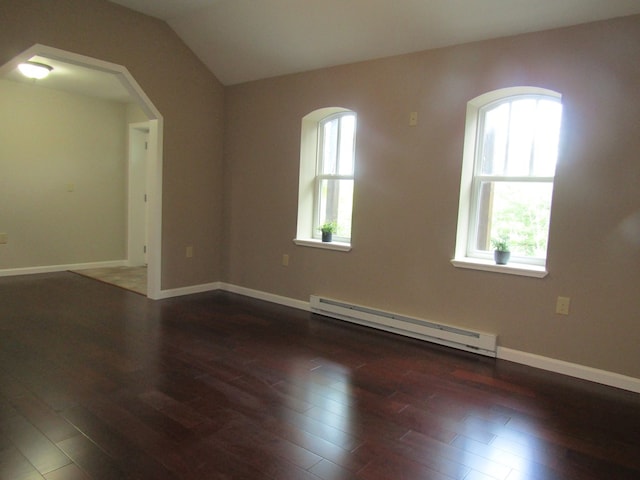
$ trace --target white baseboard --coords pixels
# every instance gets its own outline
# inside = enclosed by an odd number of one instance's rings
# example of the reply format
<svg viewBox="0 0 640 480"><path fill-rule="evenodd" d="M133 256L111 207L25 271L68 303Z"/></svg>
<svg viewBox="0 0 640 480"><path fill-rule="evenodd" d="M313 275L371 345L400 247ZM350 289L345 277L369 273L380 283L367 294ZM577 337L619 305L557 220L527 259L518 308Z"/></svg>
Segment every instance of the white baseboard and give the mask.
<svg viewBox="0 0 640 480"><path fill-rule="evenodd" d="M0 277L7 276L11 276L35 274L58 272L64 271L97 268L108 268L126 266L126 260L115 260L113 261L107 261L60 265L42 266L20 268L4 269L0 269Z"/></svg>
<svg viewBox="0 0 640 480"><path fill-rule="evenodd" d="M536 368L602 384L634 392L640 394L640 379L590 367L503 347L498 347L496 358L514 362ZM309 302L251 289L223 282L215 282L213 283L162 291L158 299L216 290L222 290L281 305L307 311L311 311Z"/></svg>
<svg viewBox="0 0 640 480"><path fill-rule="evenodd" d="M309 302L294 299L265 292L238 286L226 283L221 283L220 289L230 292L235 293L262 300L302 310L311 311Z"/></svg>
<svg viewBox="0 0 640 480"><path fill-rule="evenodd" d="M640 379L590 367L529 353L498 346L497 358L549 371L622 389L631 391L636 393L640 393Z"/></svg>
<svg viewBox="0 0 640 480"><path fill-rule="evenodd" d="M158 300L187 295L200 293L217 290L221 289L221 282L213 282L211 283L203 284L185 287L175 288L177 289L160 290L157 296L151 297L154 300Z"/></svg>
<svg viewBox="0 0 640 480"><path fill-rule="evenodd" d="M573 363L498 346L496 358L506 360L541 369L630 391L640 393L640 379ZM309 302L303 301L237 286L221 282L220 288L223 290L307 311L311 311Z"/></svg>

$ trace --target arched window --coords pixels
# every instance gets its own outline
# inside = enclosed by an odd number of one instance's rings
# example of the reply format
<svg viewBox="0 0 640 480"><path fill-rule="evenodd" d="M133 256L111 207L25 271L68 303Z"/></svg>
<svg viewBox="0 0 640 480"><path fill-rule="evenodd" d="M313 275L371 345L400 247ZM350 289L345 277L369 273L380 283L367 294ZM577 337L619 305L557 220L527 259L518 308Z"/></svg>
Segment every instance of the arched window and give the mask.
<svg viewBox="0 0 640 480"><path fill-rule="evenodd" d="M532 87L518 87L490 92L470 101L468 105L456 249L456 260L477 260L491 262L495 243L502 241L507 242L511 255L510 263L519 266L535 265L540 271L545 269L553 187L558 150L562 110L559 93Z"/></svg>
<svg viewBox="0 0 640 480"><path fill-rule="evenodd" d="M356 112L336 107L316 110L303 118L302 125L297 237L296 243L308 245L310 240L312 245L321 239L320 226L330 223L335 224L335 231L333 235L333 247L348 246L351 241L351 231L354 183Z"/></svg>

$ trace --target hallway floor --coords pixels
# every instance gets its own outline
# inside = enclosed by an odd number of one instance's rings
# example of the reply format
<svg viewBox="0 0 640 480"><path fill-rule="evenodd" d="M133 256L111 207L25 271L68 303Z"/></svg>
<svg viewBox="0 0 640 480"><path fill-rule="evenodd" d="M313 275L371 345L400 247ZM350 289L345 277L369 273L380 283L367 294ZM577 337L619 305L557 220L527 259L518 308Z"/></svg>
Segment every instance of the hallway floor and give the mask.
<svg viewBox="0 0 640 480"><path fill-rule="evenodd" d="M100 268L76 270L71 272L97 280L139 293L146 296L147 294L147 266L139 266L137 267L118 267Z"/></svg>

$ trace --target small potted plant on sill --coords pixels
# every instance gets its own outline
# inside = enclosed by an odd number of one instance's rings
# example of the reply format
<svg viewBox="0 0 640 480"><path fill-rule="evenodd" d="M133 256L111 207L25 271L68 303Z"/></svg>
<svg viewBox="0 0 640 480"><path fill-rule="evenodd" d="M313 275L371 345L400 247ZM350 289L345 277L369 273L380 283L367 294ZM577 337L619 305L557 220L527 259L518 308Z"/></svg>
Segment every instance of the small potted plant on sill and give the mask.
<svg viewBox="0 0 640 480"><path fill-rule="evenodd" d="M497 265L505 265L508 263L510 256L510 252L508 242L508 238L502 237L498 240L491 240L494 248L494 260Z"/></svg>
<svg viewBox="0 0 640 480"><path fill-rule="evenodd" d="M323 224L319 229L321 230L322 234L322 242L327 243L332 242L332 236L337 230L337 225L335 221L331 221L333 222L328 222Z"/></svg>

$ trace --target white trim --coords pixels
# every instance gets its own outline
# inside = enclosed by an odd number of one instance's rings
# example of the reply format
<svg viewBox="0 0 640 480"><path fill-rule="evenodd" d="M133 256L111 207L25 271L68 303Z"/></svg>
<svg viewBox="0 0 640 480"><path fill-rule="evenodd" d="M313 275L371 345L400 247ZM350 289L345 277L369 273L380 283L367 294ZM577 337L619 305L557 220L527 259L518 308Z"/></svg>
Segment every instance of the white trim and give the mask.
<svg viewBox="0 0 640 480"><path fill-rule="evenodd" d="M161 288L162 230L162 181L163 159L163 118L161 114L128 70L124 66L79 54L40 44L36 44L16 56L11 60L0 67L0 77L17 67L21 63L36 55L42 56L113 74L117 76L121 83L149 119L149 141L148 196L148 233L149 239L147 251L148 252L147 297L154 299L159 298Z"/></svg>
<svg viewBox="0 0 640 480"><path fill-rule="evenodd" d="M314 110L303 117L301 122L300 159L296 237L303 240L314 239L314 235L317 231L318 214L317 201L318 197L317 193L318 157L321 140L319 130L320 122L329 117L349 113L355 114L357 122L357 112L341 107L326 107ZM355 171L355 137L357 133L354 129L354 173ZM354 179L355 173L347 178ZM306 243L305 246L315 246Z"/></svg>
<svg viewBox="0 0 640 480"><path fill-rule="evenodd" d="M487 178L494 180L504 180L508 179L531 182L549 181L549 177L490 177L476 175L478 149L481 143L479 138L482 131L482 110L499 101L507 100L512 97L538 97L542 96L556 98L559 102L562 97L560 93L545 88L526 86L518 86L494 90L475 97L467 103L459 197L458 219L456 232L455 257L452 263L457 267L542 278L547 275L546 266L542 265L538 268L530 268L529 264L513 264L507 267L492 265L468 256L469 252L476 250L471 246L477 225L476 211L477 195L476 187L478 179ZM550 177L552 183L554 177Z"/></svg>
<svg viewBox="0 0 640 480"><path fill-rule="evenodd" d="M590 367L529 353L498 346L497 355L498 359L506 360L536 368L561 374L634 392L640 394L640 379Z"/></svg>
<svg viewBox="0 0 640 480"><path fill-rule="evenodd" d="M510 361L528 366L585 380L633 392L640 393L640 379L586 366L498 346L496 359ZM295 299L231 284L223 282L215 282L213 283L162 291L160 299L209 291L221 290L305 311L312 312L310 302Z"/></svg>
<svg viewBox="0 0 640 480"><path fill-rule="evenodd" d="M296 245L310 247L339 251L347 252L351 250L351 245L346 243L338 242L323 242L319 240L311 239L301 239L297 238L292 240Z"/></svg>
<svg viewBox="0 0 640 480"><path fill-rule="evenodd" d="M235 293L257 299L306 311L312 311L309 302L290 298L248 288L222 282L220 285L220 289L228 292Z"/></svg>
<svg viewBox="0 0 640 480"><path fill-rule="evenodd" d="M162 201L163 143L163 119L160 115L157 119L149 121L149 144L147 174L147 226L148 230L147 259L148 272L147 287L147 298L156 299L161 290L162 235Z"/></svg>
<svg viewBox="0 0 640 480"><path fill-rule="evenodd" d="M127 214L127 258L129 266L147 265L146 249L148 241L148 217L147 208L148 204L145 198L147 194L147 182L149 161L148 157L149 129L149 120L144 122L130 123L128 127L128 152L127 163L128 179Z"/></svg>
<svg viewBox="0 0 640 480"><path fill-rule="evenodd" d="M165 299L180 296L200 293L219 290L225 291L281 305L306 311L311 311L309 302L297 300L282 296L231 284L223 282L213 282L210 283L172 289L162 290L157 299Z"/></svg>
<svg viewBox="0 0 640 480"><path fill-rule="evenodd" d="M109 268L126 266L127 264L126 260L114 260L112 261L108 261L94 262L71 264L55 265L5 269L0 270L0 277L11 276L36 274L58 272L73 270L100 268Z"/></svg>
<svg viewBox="0 0 640 480"><path fill-rule="evenodd" d="M545 267L536 265L522 264L516 264L498 265L491 261L467 257L451 259L451 263L456 267L477 270L488 271L498 273L508 274L538 278L543 278L547 276L548 272Z"/></svg>
<svg viewBox="0 0 640 480"><path fill-rule="evenodd" d="M640 379L590 367L520 351L498 346L496 359L506 360L536 368L574 377L633 392L640 393ZM224 283L220 283L220 289L231 292L307 311L312 311L309 302L303 301Z"/></svg>
<svg viewBox="0 0 640 480"><path fill-rule="evenodd" d="M152 299L157 300L166 299L181 296L213 291L221 289L221 282L211 282L213 283L202 284L159 291L157 295Z"/></svg>

